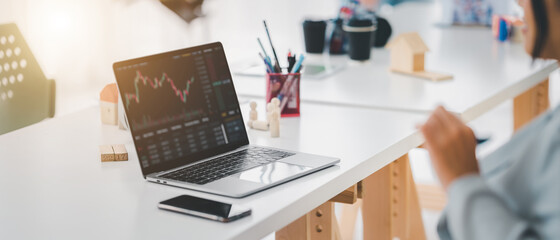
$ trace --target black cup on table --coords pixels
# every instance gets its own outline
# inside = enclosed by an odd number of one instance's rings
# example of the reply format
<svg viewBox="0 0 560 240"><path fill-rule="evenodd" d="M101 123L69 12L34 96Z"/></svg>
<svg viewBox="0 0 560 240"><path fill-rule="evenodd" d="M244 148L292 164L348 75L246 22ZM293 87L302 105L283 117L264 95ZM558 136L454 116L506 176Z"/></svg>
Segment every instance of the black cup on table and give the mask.
<svg viewBox="0 0 560 240"><path fill-rule="evenodd" d="M324 49L325 43L325 33L327 24L326 21L305 20L303 23L303 28L305 43L306 53L322 53Z"/></svg>
<svg viewBox="0 0 560 240"><path fill-rule="evenodd" d="M342 27L347 34L349 42L349 49L348 54L351 59L361 61L370 59L370 54L372 43L373 33L375 30L375 26L371 19L351 19L347 24Z"/></svg>

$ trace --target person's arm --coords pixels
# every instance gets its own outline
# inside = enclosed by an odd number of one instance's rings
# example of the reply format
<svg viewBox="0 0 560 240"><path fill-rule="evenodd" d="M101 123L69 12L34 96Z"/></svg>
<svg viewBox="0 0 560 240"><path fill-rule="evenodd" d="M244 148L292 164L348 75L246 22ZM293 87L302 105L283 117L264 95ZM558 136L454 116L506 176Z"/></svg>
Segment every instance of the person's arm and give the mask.
<svg viewBox="0 0 560 240"><path fill-rule="evenodd" d="M560 137L553 137L542 146L538 155L532 160L534 164L539 164L539 172L535 174L531 192L525 194L539 194L530 198L534 200L535 210L540 209L540 216L520 216L495 192L489 187L483 178L479 176L478 166L475 154L476 145L474 135L471 129L454 116L440 106L421 128L426 140L425 145L430 154L432 162L438 176L448 195L448 205L437 228L441 238L446 239L557 239L560 235L560 190L558 178L560 174L560 144ZM546 132L557 133L560 129L550 129Z"/></svg>
<svg viewBox="0 0 560 240"><path fill-rule="evenodd" d="M438 227L439 234L449 234L451 238L460 240L465 239L541 239L538 233L531 225L530 220L517 216L498 195L489 188L483 178L477 175L467 175L453 181L448 188L448 203L444 217Z"/></svg>

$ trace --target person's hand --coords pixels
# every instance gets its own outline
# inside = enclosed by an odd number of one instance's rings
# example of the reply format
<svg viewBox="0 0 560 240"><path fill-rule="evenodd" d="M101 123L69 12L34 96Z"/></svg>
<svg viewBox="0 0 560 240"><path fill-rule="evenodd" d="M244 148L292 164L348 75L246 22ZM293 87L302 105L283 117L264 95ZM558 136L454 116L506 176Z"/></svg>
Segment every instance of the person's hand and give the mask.
<svg viewBox="0 0 560 240"><path fill-rule="evenodd" d="M476 145L476 139L472 130L459 119L440 106L434 111L425 124L420 127L426 141L424 145L429 152L433 166L444 188L447 190L448 186L456 179L467 174L479 172L475 151Z"/></svg>

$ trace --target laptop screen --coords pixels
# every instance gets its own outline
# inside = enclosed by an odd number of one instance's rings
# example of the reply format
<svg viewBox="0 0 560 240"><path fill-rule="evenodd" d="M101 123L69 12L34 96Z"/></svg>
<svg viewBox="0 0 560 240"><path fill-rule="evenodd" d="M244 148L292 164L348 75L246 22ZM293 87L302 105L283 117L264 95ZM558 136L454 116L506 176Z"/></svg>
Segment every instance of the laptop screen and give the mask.
<svg viewBox="0 0 560 240"><path fill-rule="evenodd" d="M232 150L249 143L223 47L220 42L150 56L116 63L113 66L114 71L144 177L153 172L164 171Z"/></svg>

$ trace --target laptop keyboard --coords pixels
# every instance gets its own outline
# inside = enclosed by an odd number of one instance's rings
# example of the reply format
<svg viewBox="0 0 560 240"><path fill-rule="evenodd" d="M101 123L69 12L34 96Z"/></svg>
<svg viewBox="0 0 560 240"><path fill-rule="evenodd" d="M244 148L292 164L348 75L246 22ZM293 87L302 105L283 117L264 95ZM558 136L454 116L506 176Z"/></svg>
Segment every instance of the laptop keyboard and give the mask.
<svg viewBox="0 0 560 240"><path fill-rule="evenodd" d="M214 159L192 166L188 167L160 176L160 177L174 180L187 182L202 185L240 172L284 158L294 155L295 154L276 150L256 147L250 147L250 148L236 152Z"/></svg>

